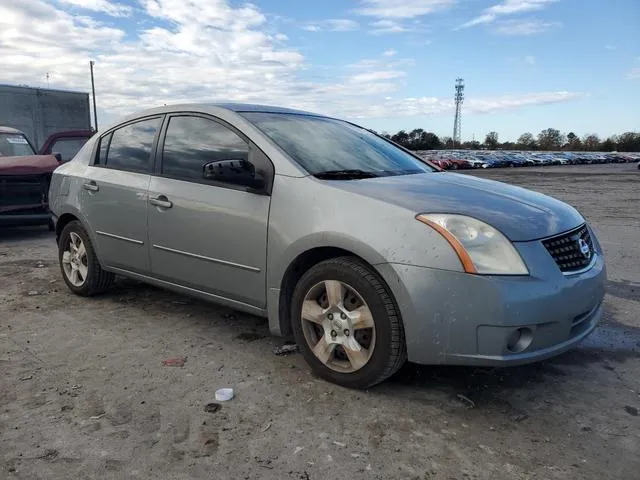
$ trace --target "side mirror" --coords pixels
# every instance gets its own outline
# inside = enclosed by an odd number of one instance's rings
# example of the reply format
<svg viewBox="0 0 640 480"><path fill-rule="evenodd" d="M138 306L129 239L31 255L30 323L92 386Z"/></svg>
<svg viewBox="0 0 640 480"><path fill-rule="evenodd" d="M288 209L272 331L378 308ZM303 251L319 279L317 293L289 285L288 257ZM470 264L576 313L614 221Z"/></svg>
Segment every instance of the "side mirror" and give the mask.
<svg viewBox="0 0 640 480"><path fill-rule="evenodd" d="M53 155L59 163L62 163L62 157L60 153L56 152L54 152Z"/></svg>
<svg viewBox="0 0 640 480"><path fill-rule="evenodd" d="M266 184L263 178L256 174L254 165L247 161L242 159L228 159L225 160L210 162L203 165L203 178L209 180L247 187L255 191L259 191L265 188Z"/></svg>

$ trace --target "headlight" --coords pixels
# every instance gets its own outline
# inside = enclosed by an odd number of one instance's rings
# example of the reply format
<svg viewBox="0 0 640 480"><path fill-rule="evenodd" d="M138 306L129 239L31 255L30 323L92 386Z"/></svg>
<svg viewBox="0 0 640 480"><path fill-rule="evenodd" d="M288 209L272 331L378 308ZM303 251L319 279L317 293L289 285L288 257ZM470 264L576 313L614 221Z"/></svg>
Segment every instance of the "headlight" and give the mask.
<svg viewBox="0 0 640 480"><path fill-rule="evenodd" d="M509 240L500 232L488 224L467 216L451 214L419 214L416 219L430 226L440 233L451 245L456 252L466 272L470 273L504 275L528 275L528 270L519 254Z"/></svg>

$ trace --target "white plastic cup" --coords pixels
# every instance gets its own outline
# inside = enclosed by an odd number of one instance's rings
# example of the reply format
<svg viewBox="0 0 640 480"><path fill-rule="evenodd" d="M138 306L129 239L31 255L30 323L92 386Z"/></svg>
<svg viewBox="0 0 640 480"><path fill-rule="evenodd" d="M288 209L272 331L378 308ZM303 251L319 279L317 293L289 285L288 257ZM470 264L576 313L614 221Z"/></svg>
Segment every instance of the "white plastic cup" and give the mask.
<svg viewBox="0 0 640 480"><path fill-rule="evenodd" d="M220 388L222 389L218 389L215 393L215 399L220 402L232 400L234 396L234 390L231 388Z"/></svg>

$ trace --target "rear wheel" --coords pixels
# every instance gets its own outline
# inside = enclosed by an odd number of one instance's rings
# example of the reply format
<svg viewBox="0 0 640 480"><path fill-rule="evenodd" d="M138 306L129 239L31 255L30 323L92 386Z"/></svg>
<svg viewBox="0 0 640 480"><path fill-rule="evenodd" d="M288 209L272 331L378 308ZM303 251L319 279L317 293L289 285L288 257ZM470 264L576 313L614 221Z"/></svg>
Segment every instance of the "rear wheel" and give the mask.
<svg viewBox="0 0 640 480"><path fill-rule="evenodd" d="M397 307L389 291L377 274L359 260L349 257L340 257L317 264L304 274L296 286L292 301L292 311L293 333L303 355L313 371L320 377L343 386L353 388L367 388L383 381L397 371L407 358L403 328Z"/></svg>
<svg viewBox="0 0 640 480"><path fill-rule="evenodd" d="M59 260L62 274L66 284L73 293L82 296L91 296L103 292L113 284L115 278L113 274L103 270L96 256L89 237L79 221L72 221L65 226L60 235L59 248Z"/></svg>

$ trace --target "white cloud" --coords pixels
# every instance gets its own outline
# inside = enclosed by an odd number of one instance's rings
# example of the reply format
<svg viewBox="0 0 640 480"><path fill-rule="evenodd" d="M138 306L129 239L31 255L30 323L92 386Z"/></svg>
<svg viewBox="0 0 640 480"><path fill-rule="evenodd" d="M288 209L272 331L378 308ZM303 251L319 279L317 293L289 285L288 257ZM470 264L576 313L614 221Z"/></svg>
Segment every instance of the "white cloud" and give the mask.
<svg viewBox="0 0 640 480"><path fill-rule="evenodd" d="M527 36L545 32L562 26L561 22L545 22L533 19L535 20L510 20L497 23L493 32L500 35L513 36Z"/></svg>
<svg viewBox="0 0 640 480"><path fill-rule="evenodd" d="M382 34L407 32L412 30L399 22L392 20L379 20L369 24L371 28L371 33L378 35Z"/></svg>
<svg viewBox="0 0 640 480"><path fill-rule="evenodd" d="M347 105L344 110L353 118L396 118L431 115L451 115L455 108L453 100L435 97L402 98L397 99L387 96L382 101L352 111ZM541 92L480 99L476 98L471 98L465 101L465 112L473 114L487 114L532 106L562 103L585 98L586 94L573 92Z"/></svg>
<svg viewBox="0 0 640 480"><path fill-rule="evenodd" d="M307 80L301 70L311 67L303 55L287 45L287 37L271 30L262 11L251 5L232 7L228 0L141 0L141 6L151 18L139 23L136 10L131 20L118 29L102 23L94 16L77 16L61 10L54 0L32 0L26 1L0 0L0 53L3 82L41 86L46 72L52 73L51 87L90 91L88 61L95 59L96 86L100 124L119 116L166 103L232 101L274 104L350 118L391 117L451 113L453 106L451 98L407 98L403 95L407 74L404 67L411 65L412 59L393 59L380 56L374 60L364 60L345 69L346 74L318 81ZM469 99L465 105L468 110L487 112L527 105L567 101L580 96L569 92L554 93L534 93L490 99Z"/></svg>
<svg viewBox="0 0 640 480"><path fill-rule="evenodd" d="M511 95L492 98L480 99L476 99L472 98L465 102L465 109L471 112L478 113L488 113L503 110L509 110L527 106L551 104L565 102L586 97L585 93L562 91L557 92L543 92L518 95Z"/></svg>
<svg viewBox="0 0 640 480"><path fill-rule="evenodd" d="M606 44L604 48L607 50L613 51L617 49L618 48L614 45L610 44Z"/></svg>
<svg viewBox="0 0 640 480"><path fill-rule="evenodd" d="M192 26L228 30L237 30L255 27L263 24L266 18L256 6L248 3L238 9L230 6L227 0L138 0L146 9L147 14L157 18L171 21L182 26L186 29Z"/></svg>
<svg viewBox="0 0 640 480"><path fill-rule="evenodd" d="M627 75L627 79L632 80L640 80L640 67L634 67Z"/></svg>
<svg viewBox="0 0 640 480"><path fill-rule="evenodd" d="M346 65L346 67L352 70L358 70L363 71L397 69L414 66L415 64L415 60L411 58L400 58L393 60L383 56L383 58L369 59L363 59L354 63Z"/></svg>
<svg viewBox="0 0 640 480"><path fill-rule="evenodd" d="M97 12L105 13L108 15L116 17L125 17L130 15L133 11L131 6L120 3L112 2L108 0L59 0L60 3L69 5L80 8Z"/></svg>
<svg viewBox="0 0 640 480"><path fill-rule="evenodd" d="M406 76L405 72L386 70L380 71L375 71L358 74L351 76L346 79L351 83L366 83L375 82L383 80L388 80L400 78Z"/></svg>
<svg viewBox="0 0 640 480"><path fill-rule="evenodd" d="M383 52L383 56L387 57L391 57L396 55L397 53L397 51L393 49L389 49Z"/></svg>
<svg viewBox="0 0 640 480"><path fill-rule="evenodd" d="M360 0L361 7L356 9L356 13L367 16L371 16L383 18L410 18L424 15L432 13L440 9L453 5L456 0Z"/></svg>
<svg viewBox="0 0 640 480"><path fill-rule="evenodd" d="M358 22L348 19L328 19L316 22L311 22L303 26L302 28L308 31L314 32L325 31L332 31L336 32L357 30L360 26Z"/></svg>
<svg viewBox="0 0 640 480"><path fill-rule="evenodd" d="M527 12L541 10L550 4L560 0L504 0L503 2L492 6L482 11L480 15L460 26L460 28L466 28L481 24L491 23L500 17Z"/></svg>
<svg viewBox="0 0 640 480"><path fill-rule="evenodd" d="M303 64L305 58L294 49L274 45L270 36L260 29L265 20L264 15L254 7L231 8L225 0L144 0L144 6L149 14L159 21L154 26L138 27L128 32L66 13L41 0L17 3L10 0L0 0L0 55L3 65L3 82L20 84L39 84L47 71L52 73L52 87L89 90L88 61L95 58L96 87L100 108L112 115L120 115L145 107L159 104L231 98L250 101L272 97L282 99L288 97L290 79Z"/></svg>
<svg viewBox="0 0 640 480"><path fill-rule="evenodd" d="M531 65L535 65L536 63L536 57L534 56L525 56L525 58L524 59L527 64Z"/></svg>

